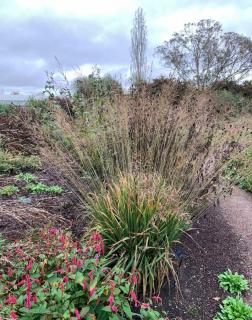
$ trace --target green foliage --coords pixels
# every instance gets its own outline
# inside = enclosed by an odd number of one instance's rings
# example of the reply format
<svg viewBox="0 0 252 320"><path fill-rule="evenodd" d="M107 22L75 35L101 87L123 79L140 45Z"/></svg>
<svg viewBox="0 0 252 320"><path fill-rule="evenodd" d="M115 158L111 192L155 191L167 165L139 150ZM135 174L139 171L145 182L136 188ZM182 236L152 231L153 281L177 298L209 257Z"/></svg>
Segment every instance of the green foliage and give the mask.
<svg viewBox="0 0 252 320"><path fill-rule="evenodd" d="M251 320L252 318L252 309L249 305L245 303L241 297L227 297L222 303L220 307L220 311L214 318L214 320Z"/></svg>
<svg viewBox="0 0 252 320"><path fill-rule="evenodd" d="M103 240L99 233L93 234L90 240L85 243L82 241L74 242L69 234L61 232L54 227L45 231L41 231L32 241L28 239L24 242L14 244L10 247L6 246L5 251L9 252L8 259L12 264L3 266L4 270L1 275L0 290L0 317L25 320L67 319L85 320L102 319L107 320L140 319L159 320L163 319L159 313L146 304L141 305L135 293L135 286L132 275L127 273L123 270L117 269L111 270L105 267L106 260L103 256ZM141 308L139 314L133 312L132 303Z"/></svg>
<svg viewBox="0 0 252 320"><path fill-rule="evenodd" d="M224 289L225 291L236 294L241 293L245 290L248 290L248 282L243 275L238 274L237 272L233 273L229 268L228 270L220 274L218 277L220 287Z"/></svg>
<svg viewBox="0 0 252 320"><path fill-rule="evenodd" d="M59 194L63 192L63 188L61 186L55 185L50 186L40 182L36 183L30 183L27 185L27 189L34 194L49 193L55 194Z"/></svg>
<svg viewBox="0 0 252 320"><path fill-rule="evenodd" d="M1 196L5 196L9 197L19 192L19 188L17 186L13 185L7 185L0 189L0 194Z"/></svg>
<svg viewBox="0 0 252 320"><path fill-rule="evenodd" d="M240 186L239 187L249 192L252 192L252 175L250 176L243 177L239 177L236 179L236 183Z"/></svg>
<svg viewBox="0 0 252 320"><path fill-rule="evenodd" d="M135 177L130 175L125 177L121 177L117 183L113 183L105 190L103 194L96 194L90 199L89 210L94 220L94 225L103 236L106 247L109 251L107 255L111 265L122 268L126 271L133 272L138 269L140 280L144 296L147 291L150 295L154 292L160 290L162 284L166 276L171 273L175 275L173 263L173 256L172 247L180 238L183 232L188 226L187 221L183 215L177 212L174 204L169 197L169 193L174 193L174 190L165 187L164 183L156 177L152 177L145 175L139 175Z"/></svg>
<svg viewBox="0 0 252 320"><path fill-rule="evenodd" d="M28 170L26 169L36 170L41 169L41 161L39 157L35 155L26 156L21 154L15 155L7 151L1 150L0 151L0 174L3 173L17 172L21 170Z"/></svg>
<svg viewBox="0 0 252 320"><path fill-rule="evenodd" d="M223 90L218 92L218 97L221 103L233 107L234 111L238 112L245 111L250 110L248 109L252 106L252 102L251 98L248 98L238 93L233 93L227 90Z"/></svg>
<svg viewBox="0 0 252 320"><path fill-rule="evenodd" d="M37 180L37 177L34 175L30 173L21 173L17 175L16 178L18 180L24 181L28 183L28 182L32 182Z"/></svg>
<svg viewBox="0 0 252 320"><path fill-rule="evenodd" d="M252 150L251 148L247 148L237 156L237 158L232 160L229 164L225 171L225 175L230 179L238 186L242 189L249 192L252 192Z"/></svg>
<svg viewBox="0 0 252 320"><path fill-rule="evenodd" d="M0 103L0 115L8 115L14 111L15 111L16 107L12 106L14 105L4 103Z"/></svg>
<svg viewBox="0 0 252 320"><path fill-rule="evenodd" d="M122 88L120 83L109 75L101 76L101 70L95 66L92 73L87 77L83 77L76 80L75 85L77 92L82 95L86 99L94 99L98 101L107 98L112 98L116 94L122 93Z"/></svg>

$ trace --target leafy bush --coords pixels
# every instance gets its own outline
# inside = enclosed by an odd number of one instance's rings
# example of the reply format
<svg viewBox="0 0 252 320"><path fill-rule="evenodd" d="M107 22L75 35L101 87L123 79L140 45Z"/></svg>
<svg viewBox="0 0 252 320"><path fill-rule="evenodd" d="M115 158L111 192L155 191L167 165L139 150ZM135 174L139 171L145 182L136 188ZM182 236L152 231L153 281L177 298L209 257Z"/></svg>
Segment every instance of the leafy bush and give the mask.
<svg viewBox="0 0 252 320"><path fill-rule="evenodd" d="M214 320L251 320L252 318L252 309L248 304L244 303L243 299L240 297L227 297L222 303L220 307L220 311L214 318Z"/></svg>
<svg viewBox="0 0 252 320"><path fill-rule="evenodd" d="M231 161L225 170L225 175L235 184L244 190L250 192L252 192L252 150L251 148L247 148Z"/></svg>
<svg viewBox="0 0 252 320"><path fill-rule="evenodd" d="M30 173L21 173L17 175L16 178L17 180L21 180L27 182L32 182L37 180L37 177L34 175Z"/></svg>
<svg viewBox="0 0 252 320"><path fill-rule="evenodd" d="M0 103L0 116L1 114L6 115L8 115L13 112L16 108L16 107L10 104L2 103Z"/></svg>
<svg viewBox="0 0 252 320"><path fill-rule="evenodd" d="M41 161L39 157L35 155L26 156L21 154L17 155L11 153L7 151L0 150L0 174L5 173L16 172L21 170L32 169L34 170L41 169Z"/></svg>
<svg viewBox="0 0 252 320"><path fill-rule="evenodd" d="M6 247L5 251L8 255L8 261L12 262L2 266L2 273L0 277L0 315L9 319L37 320L42 319L84 319L88 320L99 319L109 320L124 319L133 319L133 315L141 319L150 319L154 320L163 319L158 312L151 309L149 305L140 303L135 293L135 286L134 275L130 275L119 269L111 269L104 267L107 259L103 257L104 251L103 240L99 233L93 234L91 239L85 243L81 242L74 242L69 234L61 232L54 228L45 231L41 231L31 242L15 243L10 248ZM131 306L132 302L137 307L141 308L138 315L133 312Z"/></svg>
<svg viewBox="0 0 252 320"><path fill-rule="evenodd" d="M100 68L94 67L93 72L87 77L81 77L75 81L75 85L77 93L81 94L84 98L88 100L93 99L97 99L112 98L116 94L122 94L122 88L121 84L110 75L101 76Z"/></svg>
<svg viewBox="0 0 252 320"><path fill-rule="evenodd" d="M218 277L220 287L229 292L239 294L237 293L242 293L243 291L248 289L248 282L243 275L238 274L237 272L233 273L229 268L228 270L220 274Z"/></svg>
<svg viewBox="0 0 252 320"><path fill-rule="evenodd" d="M244 97L242 94L237 93L233 93L229 91L225 90L223 90L218 92L218 96L220 100L220 102L229 106L233 107L236 112L246 111L250 109L252 104L251 98Z"/></svg>
<svg viewBox="0 0 252 320"><path fill-rule="evenodd" d="M34 194L49 193L59 194L63 192L63 188L61 186L55 185L50 186L40 182L36 183L30 183L27 185L27 189Z"/></svg>
<svg viewBox="0 0 252 320"><path fill-rule="evenodd" d="M236 182L239 186L241 188L249 192L252 192L252 174L251 176L241 177L237 178L236 181Z"/></svg>
<svg viewBox="0 0 252 320"><path fill-rule="evenodd" d="M101 194L94 195L89 204L89 209L91 214L94 219L94 224L104 238L105 246L110 250L107 255L111 265L118 267L130 272L138 271L140 276L141 285L144 296L148 290L149 295L160 289L166 276L170 273L175 274L173 263L173 255L172 248L175 243L178 242L182 234L188 227L188 222L185 215L178 212L174 202L173 203L168 193L174 193L174 190L167 188L163 182L156 177L149 176L141 174L134 177L130 175L125 177L121 176L118 182L112 184Z"/></svg>
<svg viewBox="0 0 252 320"><path fill-rule="evenodd" d="M17 186L13 185L8 185L6 186L2 187L4 188L0 188L0 194L1 196L5 196L9 197L13 195L18 192L19 192L19 188Z"/></svg>

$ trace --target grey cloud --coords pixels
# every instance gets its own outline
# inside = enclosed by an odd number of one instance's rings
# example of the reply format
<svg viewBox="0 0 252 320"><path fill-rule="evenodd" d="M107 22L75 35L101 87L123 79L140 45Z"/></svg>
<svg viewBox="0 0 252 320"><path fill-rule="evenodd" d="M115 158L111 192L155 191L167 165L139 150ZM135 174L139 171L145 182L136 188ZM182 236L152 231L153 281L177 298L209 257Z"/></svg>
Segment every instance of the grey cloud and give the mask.
<svg viewBox="0 0 252 320"><path fill-rule="evenodd" d="M56 68L55 55L65 69L74 68L84 63L103 65L129 64L129 50L128 45L129 41L127 32L116 30L112 33L104 34L104 29L102 22L94 22L71 18L67 19L63 19L55 15L43 15L17 21L7 21L3 22L0 30L0 86L12 86L39 86L43 85L45 76L44 77L45 70L52 70ZM99 42L96 37L104 35L105 40ZM44 65L36 64L39 59L44 62Z"/></svg>

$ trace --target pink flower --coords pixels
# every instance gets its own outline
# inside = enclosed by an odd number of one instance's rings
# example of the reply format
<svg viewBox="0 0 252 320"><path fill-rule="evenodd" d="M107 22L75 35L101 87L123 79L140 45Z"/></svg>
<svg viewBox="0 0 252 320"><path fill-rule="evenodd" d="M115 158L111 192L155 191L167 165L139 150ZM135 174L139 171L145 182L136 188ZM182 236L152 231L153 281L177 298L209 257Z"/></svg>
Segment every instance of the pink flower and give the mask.
<svg viewBox="0 0 252 320"><path fill-rule="evenodd" d="M16 249L16 253L20 255L21 256L25 255L24 254L24 251L19 247L17 248Z"/></svg>
<svg viewBox="0 0 252 320"><path fill-rule="evenodd" d="M17 320L18 318L18 317L15 311L13 310L10 312L11 320Z"/></svg>
<svg viewBox="0 0 252 320"><path fill-rule="evenodd" d="M22 280L16 284L18 285L16 286L20 286L26 283L26 280Z"/></svg>
<svg viewBox="0 0 252 320"><path fill-rule="evenodd" d="M87 288L87 282L86 278L83 282L83 290L85 291Z"/></svg>
<svg viewBox="0 0 252 320"><path fill-rule="evenodd" d="M80 313L78 309L75 309L75 316L76 316L78 320L82 320L81 319Z"/></svg>
<svg viewBox="0 0 252 320"><path fill-rule="evenodd" d="M113 280L109 280L110 285L110 289L112 293L113 292L115 288L115 284Z"/></svg>
<svg viewBox="0 0 252 320"><path fill-rule="evenodd" d="M11 277L12 277L14 273L12 269L9 267L7 273L8 276Z"/></svg>
<svg viewBox="0 0 252 320"><path fill-rule="evenodd" d="M111 307L114 303L114 297L115 296L111 295L109 297L109 303Z"/></svg>
<svg viewBox="0 0 252 320"><path fill-rule="evenodd" d="M28 292L27 295L27 297L25 301L25 307L29 309L32 307L31 300L32 297L30 292Z"/></svg>
<svg viewBox="0 0 252 320"><path fill-rule="evenodd" d="M90 288L89 294L91 298L94 294L96 290L96 287L95 287L91 289Z"/></svg>
<svg viewBox="0 0 252 320"><path fill-rule="evenodd" d="M162 303L162 298L159 296L152 296L153 301L157 303L160 303L158 302Z"/></svg>
<svg viewBox="0 0 252 320"><path fill-rule="evenodd" d="M56 235L57 234L59 230L57 228L53 227L49 230L49 231L51 235Z"/></svg>
<svg viewBox="0 0 252 320"><path fill-rule="evenodd" d="M102 236L101 235L98 231L94 233L92 237L92 240L97 241L101 241L102 240Z"/></svg>
<svg viewBox="0 0 252 320"><path fill-rule="evenodd" d="M37 302L37 297L36 293L34 293L33 297L33 301L35 305Z"/></svg>
<svg viewBox="0 0 252 320"><path fill-rule="evenodd" d="M65 283L68 283L69 281L69 279L66 275L63 279L64 284Z"/></svg>
<svg viewBox="0 0 252 320"><path fill-rule="evenodd" d="M89 277L92 281L93 279L94 270L91 270L88 274Z"/></svg>
<svg viewBox="0 0 252 320"><path fill-rule="evenodd" d="M111 310L115 313L119 312L118 311L118 306L117 308L114 304L111 308Z"/></svg>
<svg viewBox="0 0 252 320"><path fill-rule="evenodd" d="M14 295L10 295L10 293L7 300L6 299L6 304L16 304L17 300L15 296Z"/></svg>
<svg viewBox="0 0 252 320"><path fill-rule="evenodd" d="M131 297L135 303L135 307L141 306L140 305L140 303L138 299L137 298L136 294L132 289L130 292Z"/></svg>
<svg viewBox="0 0 252 320"><path fill-rule="evenodd" d="M65 235L61 235L59 239L62 244L64 244L66 240L66 239Z"/></svg>
<svg viewBox="0 0 252 320"><path fill-rule="evenodd" d="M137 285L138 281L139 283L139 278L135 273L132 278L133 278L133 284L136 285Z"/></svg>
<svg viewBox="0 0 252 320"><path fill-rule="evenodd" d="M150 304L146 303L143 303L141 306L141 308L146 309L150 308Z"/></svg>
<svg viewBox="0 0 252 320"><path fill-rule="evenodd" d="M31 270L33 265L33 263L31 259L30 259L26 268L27 271Z"/></svg>

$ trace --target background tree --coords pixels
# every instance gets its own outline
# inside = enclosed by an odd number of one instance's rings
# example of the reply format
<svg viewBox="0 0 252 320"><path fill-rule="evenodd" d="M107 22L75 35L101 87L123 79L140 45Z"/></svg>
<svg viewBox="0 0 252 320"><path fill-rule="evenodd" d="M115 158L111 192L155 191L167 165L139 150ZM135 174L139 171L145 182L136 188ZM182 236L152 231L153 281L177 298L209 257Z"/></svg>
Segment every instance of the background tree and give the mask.
<svg viewBox="0 0 252 320"><path fill-rule="evenodd" d="M203 88L216 82L221 81L239 81L245 78L252 70L252 43L251 39L233 32L223 32L220 23L212 20L202 20L197 23L191 23L185 24L183 32L178 33L174 33L171 39L157 48L157 52L162 58L174 77L184 81L191 81L199 87Z"/></svg>
<svg viewBox="0 0 252 320"><path fill-rule="evenodd" d="M138 8L135 13L133 22L133 26L131 30L131 80L133 84L138 84L146 81L147 73L147 59L146 55L147 43L147 29L145 21L144 13L142 8Z"/></svg>
<svg viewBox="0 0 252 320"><path fill-rule="evenodd" d="M121 84L109 74L101 76L100 69L96 67L94 67L93 71L90 75L82 77L76 79L74 85L77 93L82 95L86 100L92 99L111 98L116 94L120 94L123 92Z"/></svg>

